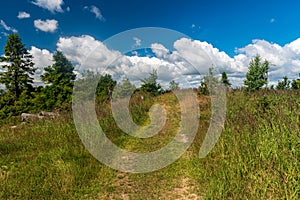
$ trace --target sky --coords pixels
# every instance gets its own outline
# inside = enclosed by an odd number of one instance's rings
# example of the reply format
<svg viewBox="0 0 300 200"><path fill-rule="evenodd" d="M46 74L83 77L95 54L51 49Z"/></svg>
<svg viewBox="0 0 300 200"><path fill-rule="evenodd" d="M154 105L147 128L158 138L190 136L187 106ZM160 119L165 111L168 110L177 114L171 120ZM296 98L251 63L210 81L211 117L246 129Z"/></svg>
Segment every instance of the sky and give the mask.
<svg viewBox="0 0 300 200"><path fill-rule="evenodd" d="M185 79L191 86L197 86L206 68L213 66L220 72L226 71L233 86L241 86L248 68L249 61L257 54L271 62L269 77L271 84L276 84L283 76L287 76L291 79L297 78L300 71L300 2L296 0L276 1L242 0L192 0L186 1L170 0L143 0L41 0L10 0L0 7L0 54L3 55L7 34L18 33L32 55L37 68L36 82L40 81L38 76L43 73L43 68L53 63L52 56L56 50L62 51L71 62L75 65L78 72L85 67L89 69L94 68L109 72L119 77L126 77L136 82L150 73L153 69L157 69L160 81L165 85L171 80L176 80L185 84L181 79ZM142 27L155 27L171 30L163 34L164 30L148 29L144 33ZM125 44L130 49L129 53L123 52ZM112 68L108 67L111 60L115 60ZM151 38L148 42L144 34L149 34ZM137 50L146 46L148 50ZM133 29L137 31L123 33ZM92 54L93 58L87 57Z"/></svg>

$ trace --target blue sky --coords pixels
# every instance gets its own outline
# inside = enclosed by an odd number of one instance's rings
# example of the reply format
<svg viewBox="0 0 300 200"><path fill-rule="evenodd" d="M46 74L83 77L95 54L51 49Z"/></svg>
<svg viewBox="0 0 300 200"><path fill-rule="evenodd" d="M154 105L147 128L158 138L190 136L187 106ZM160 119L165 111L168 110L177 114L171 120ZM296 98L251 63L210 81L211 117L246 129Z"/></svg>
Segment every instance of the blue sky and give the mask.
<svg viewBox="0 0 300 200"><path fill-rule="evenodd" d="M274 68L274 81L284 74L292 76L299 68L297 55L299 47L297 40L300 36L300 2L296 0L285 1L231 0L219 0L161 1L154 0L150 1L132 0L123 1L119 0L47 0L12 0L6 1L5 6L0 6L0 37L0 53L3 54L3 48L8 34L15 32L19 33L23 41L29 49L34 47L40 50L47 50L50 56L56 49L63 50L58 44L61 38L89 36L100 42L120 32L141 27L161 27L175 30L187 35L194 41L206 42L218 50L216 57L221 57L220 52L224 51L226 55L233 59L240 54L246 55L248 58L237 58L234 62L248 62L252 54L259 53L274 62L277 67ZM234 66L222 66L222 71L227 69L230 76L234 82L245 73L245 69L240 69L239 73L233 73ZM276 61L277 53L282 56L282 50L287 54L287 61L283 63ZM267 49L278 49L276 45L283 47L275 53ZM75 62L72 52L68 57ZM291 43L289 50L283 48ZM291 48L294 52L293 55L288 53ZM295 64L291 69L286 66ZM258 51L253 53L253 48ZM283 69L278 69L280 64Z"/></svg>

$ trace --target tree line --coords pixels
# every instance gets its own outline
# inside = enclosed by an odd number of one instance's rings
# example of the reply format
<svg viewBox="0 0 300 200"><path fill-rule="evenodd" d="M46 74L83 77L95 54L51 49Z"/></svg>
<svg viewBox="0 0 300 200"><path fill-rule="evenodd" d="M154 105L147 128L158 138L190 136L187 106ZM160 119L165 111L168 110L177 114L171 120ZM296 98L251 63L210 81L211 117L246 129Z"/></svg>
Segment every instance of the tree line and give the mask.
<svg viewBox="0 0 300 200"><path fill-rule="evenodd" d="M74 83L76 76L74 72L74 67L70 61L66 58L62 52L56 51L53 55L53 64L44 68L44 72L40 77L45 86L34 86L34 80L33 76L36 70L33 61L33 57L26 48L18 34L9 34L4 49L4 56L1 56L0 61L2 64L2 72L0 72L0 83L4 85L6 89L0 89L0 118L4 118L21 114L23 112L38 112L42 110L53 110L54 108L69 109L71 101ZM169 84L169 88L165 90L157 81L158 78L156 69L146 78L141 80L142 83L139 89L128 80L127 78L118 83L108 74L102 75L89 72L85 72L87 76L93 77L99 80L96 90L95 96L101 101L111 100L113 94L115 97L125 97L135 91L143 91L148 92L155 96L163 93L180 89L179 84L173 80ZM262 61L261 57L258 55L251 60L244 84L247 91L253 91L258 90L267 85L268 79L269 61ZM228 89L231 85L228 79L226 72L223 72L220 80L214 76L212 67L202 80L198 89L198 93L202 95L208 95L210 86L215 83L223 83ZM300 89L300 73L299 78L290 82L287 77L283 77L283 81L279 81L276 89ZM275 89L272 85L271 89Z"/></svg>

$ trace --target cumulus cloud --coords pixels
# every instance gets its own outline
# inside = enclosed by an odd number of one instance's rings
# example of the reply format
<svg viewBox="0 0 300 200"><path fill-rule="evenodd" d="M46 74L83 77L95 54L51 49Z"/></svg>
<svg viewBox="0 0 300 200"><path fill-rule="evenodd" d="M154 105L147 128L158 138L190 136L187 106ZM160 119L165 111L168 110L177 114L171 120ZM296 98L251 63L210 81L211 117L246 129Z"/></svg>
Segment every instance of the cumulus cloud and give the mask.
<svg viewBox="0 0 300 200"><path fill-rule="evenodd" d="M36 1L31 2L35 5L48 10L53 13L58 12L63 12L63 10L61 6L65 3L64 2L63 0L34 0Z"/></svg>
<svg viewBox="0 0 300 200"><path fill-rule="evenodd" d="M251 59L258 54L264 59L267 59L271 63L269 76L271 82L282 78L283 74L294 79L300 71L300 62L298 58L300 54L300 39L294 41L284 46L268 42L264 40L255 40L250 44L242 48L237 49L235 57L231 57L211 44L197 40L182 38L174 42L174 49L172 52L161 44L155 43L150 46L156 57L127 56L123 55L119 52L108 49L102 42L97 40L90 36L82 36L80 37L60 38L57 46L70 60L90 69L97 69L100 73L106 72L116 76L125 76L136 82L141 79L145 78L155 68L158 72L159 78L165 85L169 81L177 78L184 79L190 84L197 86L210 67L213 67L220 72L226 71L234 86L241 86L248 70L248 66Z"/></svg>
<svg viewBox="0 0 300 200"><path fill-rule="evenodd" d="M252 43L236 50L236 56L231 57L211 44L197 40L193 40L185 38L182 38L174 42L174 51L170 53L162 44L152 44L152 50L158 58L165 60L178 66L182 65L180 73L183 74L197 77L206 73L210 67L214 67L218 72L227 72L229 78L232 82L234 86L239 86L243 85L243 81L248 70L249 63L253 57L259 54L262 58L268 60L270 64L269 76L270 82L274 82L286 75L291 78L296 78L300 71L300 63L299 59L300 53L300 38L290 43L283 46L263 40L253 40ZM192 64L189 67L188 63Z"/></svg>
<svg viewBox="0 0 300 200"><path fill-rule="evenodd" d="M166 58L169 53L169 50L161 44L157 43L153 43L152 45L151 43L151 48L153 52L157 57L162 58Z"/></svg>
<svg viewBox="0 0 300 200"><path fill-rule="evenodd" d="M39 85L42 84L40 77L44 72L44 68L52 65L53 63L52 57L53 55L51 52L45 49L40 49L34 46L33 45L29 51L29 52L33 57L33 61L35 64L35 66L33 67L37 68L37 69L34 76L34 80L35 84Z"/></svg>
<svg viewBox="0 0 300 200"><path fill-rule="evenodd" d="M9 26L2 20L0 20L0 24L6 31L10 31L14 33L15 33L19 32L14 28Z"/></svg>
<svg viewBox="0 0 300 200"><path fill-rule="evenodd" d="M66 57L73 63L76 65L75 69L79 71L89 70L92 71L96 71L102 74L107 73L111 74L115 78L127 77L136 84L140 84L140 79L146 78L153 69L157 69L161 80L172 80L172 77L176 75L175 65L167 61L154 57L125 56L118 51L112 50L107 48L102 42L97 40L92 37L87 35L84 35L79 37L71 37L67 38L61 37L57 44L57 49L63 52Z"/></svg>
<svg viewBox="0 0 300 200"><path fill-rule="evenodd" d="M103 21L105 21L105 19L102 14L99 8L93 5L91 6L85 6L84 9L89 11L94 14L95 14L95 17L100 20Z"/></svg>
<svg viewBox="0 0 300 200"><path fill-rule="evenodd" d="M26 12L22 11L20 13L19 11L17 18L21 19L30 18L30 14Z"/></svg>
<svg viewBox="0 0 300 200"><path fill-rule="evenodd" d="M299 60L300 50L300 39L296 40L283 46L263 40L253 40L251 44L237 50L237 53L244 54L246 58L245 60L247 63L244 62L245 65L250 62L251 58L258 54L264 59L268 60L270 63L269 78L275 80L281 79L284 76L289 76L287 77L295 78L300 71L300 64Z"/></svg>
<svg viewBox="0 0 300 200"><path fill-rule="evenodd" d="M300 72L300 38L290 43L283 46L263 40L253 40L252 43L236 50L236 55L231 57L209 43L185 38L181 38L174 42L172 51L166 48L163 44L155 43L151 45L151 49L155 56L149 57L135 55L129 56L108 48L104 43L88 35L83 35L79 37L61 37L57 43L57 50L62 51L67 58L75 65L75 69L79 72L86 70L96 71L102 73L110 73L115 79L119 80L123 77L128 78L137 85L141 84L140 80L148 76L155 69L157 69L159 81L163 86L167 87L169 82L174 79L181 84L181 87L198 87L201 80L208 70L212 66L220 72L226 71L233 86L242 86L247 72L249 63L252 58L259 53L263 59L267 59L271 63L269 76L271 84L274 84L285 75L292 79L297 77ZM37 60L35 60L39 69L43 69L43 66L50 65L51 63L52 54L46 50L41 50L33 46L31 52Z"/></svg>
<svg viewBox="0 0 300 200"><path fill-rule="evenodd" d="M120 52L116 51L110 50L101 42L88 35L84 35L79 37L63 37L59 38L57 45L58 50L63 52L70 61L76 63L80 66L82 70L96 70L100 72L108 65L112 62L118 57L122 56Z"/></svg>
<svg viewBox="0 0 300 200"><path fill-rule="evenodd" d="M44 21L40 19L36 20L34 20L34 26L38 29L45 32L52 32L52 33L56 31L58 27L58 21L53 19L54 20L50 20L48 19Z"/></svg>

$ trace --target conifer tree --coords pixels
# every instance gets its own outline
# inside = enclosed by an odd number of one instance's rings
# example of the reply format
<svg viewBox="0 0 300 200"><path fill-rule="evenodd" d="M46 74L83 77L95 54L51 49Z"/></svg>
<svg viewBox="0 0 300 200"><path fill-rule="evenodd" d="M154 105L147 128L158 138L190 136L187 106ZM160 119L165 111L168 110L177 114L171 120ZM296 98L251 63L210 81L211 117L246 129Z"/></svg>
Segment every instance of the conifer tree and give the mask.
<svg viewBox="0 0 300 200"><path fill-rule="evenodd" d="M18 34L10 34L6 43L4 51L4 55L1 59L1 62L7 63L1 67L4 68L4 72L0 72L0 83L4 84L6 88L6 91L10 93L13 97L13 101L17 101L24 91L26 95L33 91L33 79L32 75L33 75L35 71L34 64L32 61L32 56L25 47L20 38Z"/></svg>
<svg viewBox="0 0 300 200"><path fill-rule="evenodd" d="M269 63L266 59L263 63L261 60L261 56L257 55L251 61L249 65L249 69L246 75L246 79L244 81L245 86L248 91L253 91L261 89L264 85L267 85L268 81L268 73L269 67Z"/></svg>
<svg viewBox="0 0 300 200"><path fill-rule="evenodd" d="M41 75L41 79L47 84L45 91L47 97L48 105L47 107L59 106L63 103L69 103L71 102L71 98L73 87L73 80L74 82L76 76L73 72L74 68L70 61L64 56L62 52L58 51L56 51L53 56L54 64L45 68L45 73Z"/></svg>

